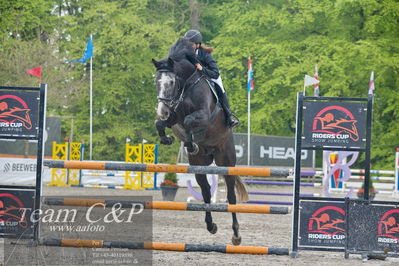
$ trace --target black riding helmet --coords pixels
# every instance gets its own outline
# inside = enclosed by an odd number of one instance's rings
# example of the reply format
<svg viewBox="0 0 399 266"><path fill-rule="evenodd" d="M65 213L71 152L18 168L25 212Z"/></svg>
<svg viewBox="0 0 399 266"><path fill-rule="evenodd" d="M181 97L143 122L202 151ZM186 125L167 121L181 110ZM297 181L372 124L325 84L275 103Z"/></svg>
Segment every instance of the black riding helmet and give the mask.
<svg viewBox="0 0 399 266"><path fill-rule="evenodd" d="M186 38L190 41L194 43L202 43L202 34L197 30L192 29L188 31L187 31L184 36Z"/></svg>

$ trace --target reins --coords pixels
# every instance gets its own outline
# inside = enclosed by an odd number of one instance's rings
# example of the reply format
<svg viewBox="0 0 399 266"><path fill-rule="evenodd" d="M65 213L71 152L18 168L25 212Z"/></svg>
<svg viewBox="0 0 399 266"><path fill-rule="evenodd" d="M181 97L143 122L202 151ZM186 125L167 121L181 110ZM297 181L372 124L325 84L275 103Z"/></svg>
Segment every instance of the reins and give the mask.
<svg viewBox="0 0 399 266"><path fill-rule="evenodd" d="M181 90L180 89L181 86L180 82L176 82L177 90L181 92L178 98L169 98L157 97L158 101L165 103L169 108L173 109L173 111L176 111L179 106L184 100L184 98L185 92L197 84L204 76L205 75L200 75L193 83L189 84L189 80L190 81L198 71L197 72L197 68L184 83L184 84ZM157 71L160 72L172 72L172 71L165 69L161 69ZM177 78L181 79L180 77L176 75ZM188 84L190 85L188 87L187 84Z"/></svg>

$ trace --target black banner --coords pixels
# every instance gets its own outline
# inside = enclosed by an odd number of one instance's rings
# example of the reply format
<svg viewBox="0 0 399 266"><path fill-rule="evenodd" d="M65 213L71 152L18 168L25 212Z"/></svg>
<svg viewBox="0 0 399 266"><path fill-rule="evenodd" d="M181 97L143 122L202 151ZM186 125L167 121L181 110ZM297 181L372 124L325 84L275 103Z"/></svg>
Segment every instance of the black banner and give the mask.
<svg viewBox="0 0 399 266"><path fill-rule="evenodd" d="M10 236L19 238L20 236L27 237L33 237L33 226L32 222L30 218L34 207L34 200L35 190L14 190L0 189L0 235Z"/></svg>
<svg viewBox="0 0 399 266"><path fill-rule="evenodd" d="M294 167L295 149L295 138L291 137L270 136L260 135L251 135L250 143L251 145L250 150L251 154L250 159L250 165L258 166L283 167ZM247 165L248 160L247 156L248 152L247 134L241 133L234 133L234 138L237 160L237 165ZM303 150L301 154L301 166L310 168L314 167L314 160L313 151Z"/></svg>
<svg viewBox="0 0 399 266"><path fill-rule="evenodd" d="M295 138L289 137L270 136L262 135L251 135L250 140L251 147L250 150L251 154L250 159L250 166L273 167L294 167L295 149ZM248 143L247 134L243 133L234 133L234 139L237 162L236 165L248 165ZM315 160L314 151L302 150L301 155L302 160L301 164L303 167L314 168ZM186 153L185 149L180 149L180 158L179 163L188 163L187 153Z"/></svg>
<svg viewBox="0 0 399 266"><path fill-rule="evenodd" d="M38 136L39 104L39 91L31 91L23 90L19 91L13 90L0 90L0 135L15 136Z"/></svg>
<svg viewBox="0 0 399 266"><path fill-rule="evenodd" d="M363 148L365 145L366 119L366 113L367 103L352 102L314 102L304 101L304 128L302 144L303 147L309 147L318 146L323 147L327 146L354 147Z"/></svg>
<svg viewBox="0 0 399 266"><path fill-rule="evenodd" d="M300 201L300 229L299 233L300 239L299 243L304 246L319 247L345 247L345 204L342 202L329 202L307 201Z"/></svg>
<svg viewBox="0 0 399 266"><path fill-rule="evenodd" d="M368 202L350 201L348 208L348 226L349 230L348 239L348 250L358 250L378 251L382 252L385 248L389 252L399 252L399 208L395 208L394 206L368 204Z"/></svg>

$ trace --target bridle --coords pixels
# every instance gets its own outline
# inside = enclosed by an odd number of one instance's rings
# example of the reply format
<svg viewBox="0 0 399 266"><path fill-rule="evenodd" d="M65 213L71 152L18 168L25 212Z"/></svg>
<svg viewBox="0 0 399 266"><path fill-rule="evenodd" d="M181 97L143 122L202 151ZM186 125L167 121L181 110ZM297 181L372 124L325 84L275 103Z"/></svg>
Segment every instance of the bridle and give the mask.
<svg viewBox="0 0 399 266"><path fill-rule="evenodd" d="M162 72L166 73L167 72L172 73L175 75L176 79L174 90L181 93L177 93L176 97L169 98L163 97L157 97L158 101L163 103L171 110L176 111L180 104L183 102L184 98L185 92L197 84L204 76L202 75L198 78L192 83L188 82L194 77L197 72L197 69L193 72L189 78L184 82L183 86L181 86L181 82L183 79L177 75L177 74L172 71L168 69L159 69L156 71L160 73Z"/></svg>

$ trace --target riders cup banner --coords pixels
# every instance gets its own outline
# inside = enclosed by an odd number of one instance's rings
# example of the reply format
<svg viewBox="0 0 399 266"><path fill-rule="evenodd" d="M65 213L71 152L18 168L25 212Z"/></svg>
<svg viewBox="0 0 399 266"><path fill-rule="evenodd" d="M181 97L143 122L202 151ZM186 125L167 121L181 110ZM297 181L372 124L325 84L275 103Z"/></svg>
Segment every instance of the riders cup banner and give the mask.
<svg viewBox="0 0 399 266"><path fill-rule="evenodd" d="M304 101L304 130L303 134L304 138L302 143L304 147L323 146L321 147L328 146L351 147L363 148L365 145L366 119L367 103L351 102L314 102Z"/></svg>
<svg viewBox="0 0 399 266"><path fill-rule="evenodd" d="M38 132L39 104L39 91L30 91L0 90L0 135L25 136L37 136Z"/></svg>
<svg viewBox="0 0 399 266"><path fill-rule="evenodd" d="M33 198L34 198L34 190L25 190L21 191L13 190L0 190L0 235L29 236L33 234L33 225L30 218L32 211L34 202Z"/></svg>
<svg viewBox="0 0 399 266"><path fill-rule="evenodd" d="M345 247L345 206L343 202L329 202L307 201L300 201L300 208L300 245L316 247Z"/></svg>
<svg viewBox="0 0 399 266"><path fill-rule="evenodd" d="M395 208L395 205L371 204L367 202L362 202L354 200L349 202L348 213L348 228L350 228L348 236L348 248L351 250L364 250L381 251L386 250L389 252L399 252L399 208Z"/></svg>

